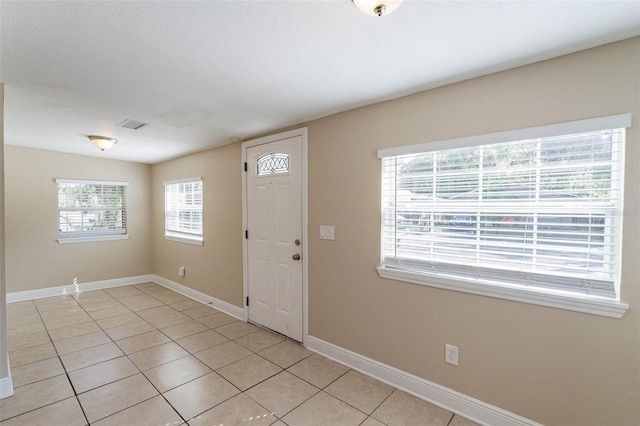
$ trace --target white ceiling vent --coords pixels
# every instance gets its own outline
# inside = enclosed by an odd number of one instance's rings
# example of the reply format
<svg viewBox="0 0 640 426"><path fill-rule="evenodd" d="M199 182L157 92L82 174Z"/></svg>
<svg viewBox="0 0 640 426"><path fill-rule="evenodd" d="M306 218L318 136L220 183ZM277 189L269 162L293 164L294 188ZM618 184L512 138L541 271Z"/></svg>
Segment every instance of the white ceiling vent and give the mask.
<svg viewBox="0 0 640 426"><path fill-rule="evenodd" d="M127 119L116 125L118 127L129 128L127 129L137 130L143 127L148 125L148 123L145 123Z"/></svg>

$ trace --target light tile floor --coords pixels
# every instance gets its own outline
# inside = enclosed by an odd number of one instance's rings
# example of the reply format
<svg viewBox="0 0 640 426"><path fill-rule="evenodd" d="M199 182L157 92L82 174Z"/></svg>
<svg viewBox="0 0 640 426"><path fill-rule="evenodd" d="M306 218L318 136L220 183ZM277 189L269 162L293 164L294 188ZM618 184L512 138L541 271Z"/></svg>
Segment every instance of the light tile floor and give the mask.
<svg viewBox="0 0 640 426"><path fill-rule="evenodd" d="M470 426L471 422L307 350L300 345L278 335L244 322L153 283L142 284L8 304L8 344L15 395L0 401L0 421L1 425L176 425L291 425L431 425Z"/></svg>

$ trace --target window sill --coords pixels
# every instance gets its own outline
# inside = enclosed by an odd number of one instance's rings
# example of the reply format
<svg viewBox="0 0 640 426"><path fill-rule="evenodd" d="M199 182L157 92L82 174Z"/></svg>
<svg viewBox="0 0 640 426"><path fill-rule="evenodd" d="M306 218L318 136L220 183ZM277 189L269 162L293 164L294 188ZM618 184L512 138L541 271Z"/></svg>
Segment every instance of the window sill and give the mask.
<svg viewBox="0 0 640 426"><path fill-rule="evenodd" d="M377 270L380 277L438 288L526 303L615 318L621 318L628 309L628 305L619 301L595 296L586 296L551 290L545 290L504 285L479 283L451 278L426 276L421 274L378 267Z"/></svg>
<svg viewBox="0 0 640 426"><path fill-rule="evenodd" d="M185 243L188 244L202 246L204 241L200 238L191 238L183 236L171 235L165 234L164 237L167 240Z"/></svg>
<svg viewBox="0 0 640 426"><path fill-rule="evenodd" d="M128 239L128 234L120 234L116 235L93 236L85 237L70 237L58 238L57 241L60 244L85 243L90 242L111 241L116 240L123 240Z"/></svg>

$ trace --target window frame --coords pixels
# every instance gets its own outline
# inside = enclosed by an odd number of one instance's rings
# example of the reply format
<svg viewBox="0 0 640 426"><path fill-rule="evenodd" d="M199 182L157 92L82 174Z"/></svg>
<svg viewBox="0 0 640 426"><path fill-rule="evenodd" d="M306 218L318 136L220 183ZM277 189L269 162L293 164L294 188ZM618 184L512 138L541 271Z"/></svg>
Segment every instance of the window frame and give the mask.
<svg viewBox="0 0 640 426"><path fill-rule="evenodd" d="M60 244L67 244L106 241L121 240L128 239L127 216L127 200L126 202L127 193L126 188L130 183L123 181L108 181L75 179L66 179L56 178L55 180L58 197L58 238L55 240ZM67 232L63 233L60 229L60 219L62 211L87 210L80 208L60 207L60 184L65 185L69 184L86 185L116 186L123 188L123 196L121 208L123 212L122 224L124 228L116 230L84 231ZM91 207L88 209L105 210L119 210L119 208L109 209L101 207Z"/></svg>
<svg viewBox="0 0 640 426"><path fill-rule="evenodd" d="M164 192L164 204L165 208L164 215L164 238L167 240L201 246L203 245L204 237L204 186L202 177L192 177L194 178L189 178L167 181L163 182ZM200 216L201 233L192 233L168 230L168 222L167 218L169 206L168 190L171 186L178 185L194 184L195 183L199 183L201 192L200 197L201 202L199 210L190 208L188 209L178 207L177 214L199 212Z"/></svg>
<svg viewBox="0 0 640 426"><path fill-rule="evenodd" d="M615 318L620 318L628 310L628 305L620 301L620 288L616 287L616 298L589 295L539 287L532 287L509 283L490 283L462 277L432 276L408 270L384 267L382 245L384 237L384 208L383 206L381 226L381 256L380 265L377 270L380 277L438 288L557 308ZM621 114L612 116L548 125L441 141L382 149L378 151L378 158L394 157L409 154L415 154L455 148L465 148L521 140L532 139L619 128L627 128L631 126L631 114ZM620 238L618 250L620 257L622 256L621 248L622 238ZM621 261L618 261L618 277L620 273ZM620 236L622 233L622 218L620 218ZM381 166L381 183L384 171ZM621 160L624 166L624 154Z"/></svg>

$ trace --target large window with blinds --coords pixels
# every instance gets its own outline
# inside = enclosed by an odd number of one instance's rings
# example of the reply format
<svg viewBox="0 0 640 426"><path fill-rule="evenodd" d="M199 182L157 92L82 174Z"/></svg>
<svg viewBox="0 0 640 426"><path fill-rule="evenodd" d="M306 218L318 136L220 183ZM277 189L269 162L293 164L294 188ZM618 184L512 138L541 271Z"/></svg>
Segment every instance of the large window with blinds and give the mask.
<svg viewBox="0 0 640 426"><path fill-rule="evenodd" d="M125 189L129 183L120 182L56 179L58 198L58 221L59 225L58 236L58 242L72 242L85 241L89 239L109 239L122 238L127 234L125 200Z"/></svg>
<svg viewBox="0 0 640 426"><path fill-rule="evenodd" d="M192 178L183 180L164 182L165 194L165 238L193 244L201 245L203 240L203 186L201 178Z"/></svg>
<svg viewBox="0 0 640 426"><path fill-rule="evenodd" d="M469 285L520 289L618 300L621 248L625 129L631 118L625 115L491 135L382 151L382 271L399 271L414 279L460 280Z"/></svg>

